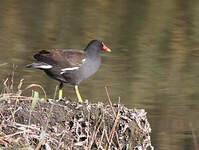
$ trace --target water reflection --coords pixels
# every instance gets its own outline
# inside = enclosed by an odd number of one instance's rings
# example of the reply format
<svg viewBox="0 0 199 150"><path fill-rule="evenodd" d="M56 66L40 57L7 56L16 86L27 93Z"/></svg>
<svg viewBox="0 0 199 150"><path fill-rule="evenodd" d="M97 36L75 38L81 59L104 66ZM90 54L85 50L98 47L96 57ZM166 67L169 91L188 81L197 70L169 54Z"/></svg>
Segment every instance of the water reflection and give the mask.
<svg viewBox="0 0 199 150"><path fill-rule="evenodd" d="M38 3L37 1L15 1L2 1L0 7L0 62L1 72L0 76L2 79L9 75L12 69L12 64L16 64L18 67L15 75L17 79L24 78L24 86L34 83L42 85L46 90L48 95L52 98L57 82L49 78L42 71L25 69L24 66L33 61L32 55L41 49L48 48L71 48L82 49L92 39L103 39L105 42L113 51L111 55L104 53L102 57L103 64L98 72L88 80L84 81L80 84L80 88L82 96L90 101L106 101L106 96L104 86L108 86L112 97L113 101L117 102L119 95L122 102L129 107L145 108L148 112L148 116L152 126L152 141L156 149L174 150L181 149L193 149L192 128L198 137L198 126L199 106L198 102L199 92L199 86L198 82L199 72L199 55L198 46L199 32L198 12L199 2L195 0L187 1L178 0L156 1L157 0L145 1L128 0L120 1L96 1L86 0L82 2L70 0L66 1L42 1ZM76 99L75 94L72 86L68 85L64 87L64 94L67 98Z"/></svg>

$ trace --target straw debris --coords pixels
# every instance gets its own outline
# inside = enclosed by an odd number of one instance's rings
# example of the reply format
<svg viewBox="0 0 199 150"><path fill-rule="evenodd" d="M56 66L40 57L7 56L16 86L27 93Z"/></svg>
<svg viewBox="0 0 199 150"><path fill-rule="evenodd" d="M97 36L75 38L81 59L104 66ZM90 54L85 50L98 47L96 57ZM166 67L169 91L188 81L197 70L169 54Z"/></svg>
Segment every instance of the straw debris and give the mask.
<svg viewBox="0 0 199 150"><path fill-rule="evenodd" d="M92 104L87 102L82 103L63 100L57 101L51 100L43 101L39 101L35 104L34 109L31 109L33 98L9 94L2 94L0 97L0 149L6 148L17 149L23 148L25 149L50 150L55 149L76 150L87 149L85 150L96 149L102 149L119 150L132 149L139 150L154 149L151 145L150 136L151 128L146 116L146 113L144 109L129 109L120 104L107 105L101 102Z"/></svg>

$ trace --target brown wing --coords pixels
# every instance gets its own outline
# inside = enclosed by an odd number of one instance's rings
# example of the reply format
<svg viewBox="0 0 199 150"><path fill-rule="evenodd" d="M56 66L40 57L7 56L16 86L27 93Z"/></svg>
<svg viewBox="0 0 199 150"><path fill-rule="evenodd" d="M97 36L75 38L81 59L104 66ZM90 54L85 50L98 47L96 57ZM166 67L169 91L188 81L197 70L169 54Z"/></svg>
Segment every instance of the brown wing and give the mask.
<svg viewBox="0 0 199 150"><path fill-rule="evenodd" d="M37 61L44 62L48 64L53 66L57 66L61 68L67 68L80 67L83 63L83 61L86 57L86 53L84 51L78 50L59 50L55 49L57 50L43 50L38 53L34 55L34 57Z"/></svg>

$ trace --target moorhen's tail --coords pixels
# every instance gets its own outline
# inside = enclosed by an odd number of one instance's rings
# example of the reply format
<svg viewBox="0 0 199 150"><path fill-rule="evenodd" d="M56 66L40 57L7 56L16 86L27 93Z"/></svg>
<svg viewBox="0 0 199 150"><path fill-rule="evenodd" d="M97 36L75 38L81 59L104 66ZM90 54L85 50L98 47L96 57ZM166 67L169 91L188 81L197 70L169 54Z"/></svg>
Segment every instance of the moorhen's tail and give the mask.
<svg viewBox="0 0 199 150"><path fill-rule="evenodd" d="M32 68L34 66L31 64L29 64L24 67L28 68Z"/></svg>
<svg viewBox="0 0 199 150"><path fill-rule="evenodd" d="M53 55L55 55L56 51L57 50L53 50L49 51L47 50L43 50L38 53L34 55L34 57L37 61L42 62L53 65L54 64L56 64L56 60L55 62Z"/></svg>
<svg viewBox="0 0 199 150"><path fill-rule="evenodd" d="M47 70L45 69L51 69L52 67L52 66L46 63L40 62L34 62L34 63L26 65L25 67L28 68L34 68Z"/></svg>

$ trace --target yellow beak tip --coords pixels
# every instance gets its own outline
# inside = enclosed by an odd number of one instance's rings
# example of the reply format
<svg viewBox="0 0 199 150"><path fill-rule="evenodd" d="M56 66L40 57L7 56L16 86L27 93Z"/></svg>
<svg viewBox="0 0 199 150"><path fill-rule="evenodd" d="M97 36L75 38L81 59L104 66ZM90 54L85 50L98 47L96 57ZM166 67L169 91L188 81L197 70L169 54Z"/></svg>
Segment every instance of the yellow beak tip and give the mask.
<svg viewBox="0 0 199 150"><path fill-rule="evenodd" d="M111 49L106 49L107 52L112 52Z"/></svg>

